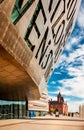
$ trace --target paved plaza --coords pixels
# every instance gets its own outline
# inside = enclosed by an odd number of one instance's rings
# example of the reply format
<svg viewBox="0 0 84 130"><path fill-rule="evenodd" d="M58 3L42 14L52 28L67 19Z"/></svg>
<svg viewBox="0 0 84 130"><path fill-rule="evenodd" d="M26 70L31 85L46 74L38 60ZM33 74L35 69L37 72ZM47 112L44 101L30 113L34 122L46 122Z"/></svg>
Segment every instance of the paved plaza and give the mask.
<svg viewBox="0 0 84 130"><path fill-rule="evenodd" d="M78 119L73 118L73 119L69 117L70 118L64 117L59 117L59 118L51 116L46 116L48 117L43 117L31 119L24 119L26 120L21 119L17 119L5 120L1 120L0 123L0 130L84 130L84 120Z"/></svg>

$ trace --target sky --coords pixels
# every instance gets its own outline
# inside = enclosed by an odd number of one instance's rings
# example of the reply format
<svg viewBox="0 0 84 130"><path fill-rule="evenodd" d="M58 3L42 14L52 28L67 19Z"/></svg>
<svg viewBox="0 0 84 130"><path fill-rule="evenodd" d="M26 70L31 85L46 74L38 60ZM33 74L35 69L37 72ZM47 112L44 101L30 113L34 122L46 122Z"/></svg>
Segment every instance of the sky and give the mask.
<svg viewBox="0 0 84 130"><path fill-rule="evenodd" d="M56 66L56 67L53 72L49 80L47 86L48 84L48 93L49 99L56 100L57 100L57 95L59 92L60 91L64 98L64 99L67 103L69 107L69 111L71 112L75 112L79 111L79 105L80 105L84 104L84 0L82 0L77 19L73 30L69 38L67 43L66 44L63 52L59 59L59 61Z"/></svg>

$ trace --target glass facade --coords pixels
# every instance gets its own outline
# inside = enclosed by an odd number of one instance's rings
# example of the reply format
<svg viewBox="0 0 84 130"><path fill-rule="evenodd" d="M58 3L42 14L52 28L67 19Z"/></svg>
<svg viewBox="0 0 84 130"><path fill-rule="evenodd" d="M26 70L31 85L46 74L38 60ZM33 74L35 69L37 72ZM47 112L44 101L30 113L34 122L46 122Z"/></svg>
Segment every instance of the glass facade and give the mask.
<svg viewBox="0 0 84 130"><path fill-rule="evenodd" d="M26 4L22 7L23 3L23 0L16 0L15 4L11 17L12 22L15 24L17 23L20 18L21 18L31 5L34 1L35 0L28 0Z"/></svg>
<svg viewBox="0 0 84 130"><path fill-rule="evenodd" d="M10 101L0 100L0 120L7 119L24 119L36 117L43 116L47 114L47 112L45 111L34 110L32 109L33 110L28 110L28 105L27 107L28 102L24 101Z"/></svg>
<svg viewBox="0 0 84 130"><path fill-rule="evenodd" d="M23 102L19 101L8 101L0 100L0 119L12 119L25 118L27 117L27 112L26 101L21 101Z"/></svg>

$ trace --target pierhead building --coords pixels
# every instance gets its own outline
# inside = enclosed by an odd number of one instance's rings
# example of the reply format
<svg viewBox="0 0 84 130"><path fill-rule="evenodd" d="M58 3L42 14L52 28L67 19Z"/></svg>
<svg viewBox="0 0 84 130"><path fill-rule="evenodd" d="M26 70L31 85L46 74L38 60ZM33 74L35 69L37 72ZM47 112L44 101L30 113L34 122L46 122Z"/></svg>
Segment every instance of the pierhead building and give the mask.
<svg viewBox="0 0 84 130"><path fill-rule="evenodd" d="M60 112L58 113L64 115L68 115L68 106L67 102L64 101L64 98L60 92L59 93L57 96L57 100L49 100L49 113L53 113L51 112L56 113L56 111Z"/></svg>

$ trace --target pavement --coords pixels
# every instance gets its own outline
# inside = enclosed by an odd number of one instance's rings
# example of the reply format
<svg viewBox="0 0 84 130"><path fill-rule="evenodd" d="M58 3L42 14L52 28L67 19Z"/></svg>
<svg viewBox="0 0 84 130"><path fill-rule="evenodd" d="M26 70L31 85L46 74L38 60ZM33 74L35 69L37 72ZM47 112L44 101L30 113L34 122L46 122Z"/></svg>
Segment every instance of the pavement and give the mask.
<svg viewBox="0 0 84 130"><path fill-rule="evenodd" d="M46 115L48 116L38 118L26 119L14 119L4 120L0 120L0 130L84 130L84 120L74 117L75 118L69 117L62 117L64 116L58 117L52 116Z"/></svg>

